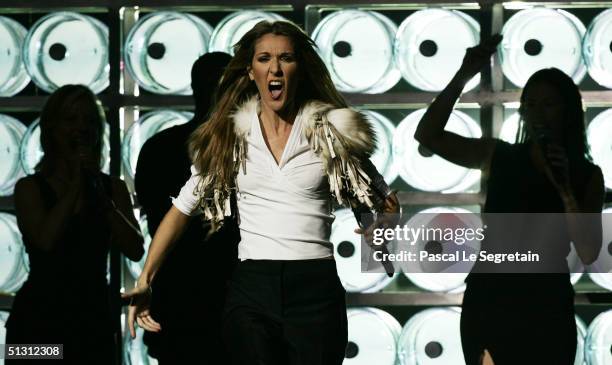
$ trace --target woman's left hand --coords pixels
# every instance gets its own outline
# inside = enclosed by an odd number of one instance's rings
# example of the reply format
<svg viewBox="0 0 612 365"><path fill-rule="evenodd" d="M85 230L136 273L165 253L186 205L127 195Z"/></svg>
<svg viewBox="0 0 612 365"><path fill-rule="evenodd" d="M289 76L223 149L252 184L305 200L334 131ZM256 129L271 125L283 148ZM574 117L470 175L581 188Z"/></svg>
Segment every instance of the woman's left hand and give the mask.
<svg viewBox="0 0 612 365"><path fill-rule="evenodd" d="M121 294L122 299L130 299L130 303L128 307L128 311L127 322L130 335L132 339L136 337L136 331L134 325L135 322L146 331L157 332L161 331L161 327L159 323L154 320L151 316L150 309L151 298L152 294L150 285L146 284L137 283L136 287L128 292Z"/></svg>
<svg viewBox="0 0 612 365"><path fill-rule="evenodd" d="M354 230L355 233L365 235L366 242L372 242L373 234L374 229L381 228L388 228L394 226L399 222L400 206L396 191L392 191L390 195L384 201L383 211L379 213L375 222L368 227L363 228L359 227Z"/></svg>
<svg viewBox="0 0 612 365"><path fill-rule="evenodd" d="M565 149L559 145L550 143L546 147L546 162L545 166L546 174L549 179L558 191L562 198L568 198L572 196L572 191L570 183L569 166L569 161Z"/></svg>

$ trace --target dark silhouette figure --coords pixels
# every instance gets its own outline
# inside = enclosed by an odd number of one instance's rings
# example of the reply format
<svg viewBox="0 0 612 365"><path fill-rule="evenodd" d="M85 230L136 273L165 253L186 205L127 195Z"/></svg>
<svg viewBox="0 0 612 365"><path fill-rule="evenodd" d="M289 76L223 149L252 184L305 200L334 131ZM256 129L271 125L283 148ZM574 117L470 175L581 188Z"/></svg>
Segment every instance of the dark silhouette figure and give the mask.
<svg viewBox="0 0 612 365"><path fill-rule="evenodd" d="M517 144L512 144L489 138L466 138L443 130L463 86L489 61L502 37L495 36L478 46L468 49L460 70L432 104L419 124L415 138L428 149L454 163L468 167L481 169L488 178L485 213L600 213L603 203L604 186L601 169L590 162L586 141L583 110L579 90L570 77L557 69L544 69L533 74L523 89L520 111L523 126L517 135ZM517 364L529 364L572 365L575 359L577 340L574 312L574 293L565 256L570 252L570 240L574 243L578 255L584 264L591 264L597 257L601 244L601 217L582 224L577 214L560 215L568 232L556 232L558 227L546 237L548 248L563 254L547 256L548 264L561 269L555 273L513 272L503 273L478 270L483 267L478 262L466 280L467 285L463 301L461 320L462 347L467 365L481 364L486 349L496 365Z"/></svg>
<svg viewBox="0 0 612 365"><path fill-rule="evenodd" d="M144 253L143 244L125 183L100 171L104 113L94 94L83 85L66 85L54 92L45 103L40 119L41 142L44 155L34 174L20 179L15 187L15 203L17 220L29 258L30 272L27 281L17 294L8 320L6 342L10 344L63 344L64 360L54 360L63 364L114 364L115 346L109 302L109 289L107 283L107 256L111 245L116 245L130 260L139 260ZM27 364L29 360L6 360L6 364Z"/></svg>
<svg viewBox="0 0 612 365"><path fill-rule="evenodd" d="M192 220L155 277L152 288L155 293L151 305L151 311L162 327L161 333L145 332L144 341L149 347L149 354L157 358L160 364L223 364L225 359L220 331L220 322L226 283L237 257L238 227L228 221L222 230L205 242L206 231L199 217ZM162 219L171 206L171 196L177 196L185 181L189 178L191 162L187 150L187 142L190 135L206 118L211 106L215 89L231 56L220 51L201 56L192 67L192 86L195 103L195 116L188 123L170 128L155 135L144 144L138 159L135 184L138 200L147 219L150 235L154 235ZM183 300L186 292L190 300Z"/></svg>

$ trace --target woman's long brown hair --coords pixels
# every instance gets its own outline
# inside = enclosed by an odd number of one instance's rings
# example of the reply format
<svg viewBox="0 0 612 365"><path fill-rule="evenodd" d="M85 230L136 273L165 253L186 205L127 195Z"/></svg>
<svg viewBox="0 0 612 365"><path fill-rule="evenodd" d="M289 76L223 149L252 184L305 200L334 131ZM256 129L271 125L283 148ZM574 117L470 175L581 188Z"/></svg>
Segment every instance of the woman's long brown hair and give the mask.
<svg viewBox="0 0 612 365"><path fill-rule="evenodd" d="M589 147L586 138L586 132L584 111L581 94L579 88L567 74L556 68L547 68L535 72L528 80L521 95L521 106L525 101L525 96L530 88L539 83L545 83L557 90L562 97L565 109L565 120L558 122L563 123L565 130L563 143L569 158L571 162L580 164L586 160L590 161L591 157L589 151ZM516 142L521 143L525 143L530 139L529 130L525 124L521 115L520 129L517 131ZM522 107L519 111L521 114Z"/></svg>
<svg viewBox="0 0 612 365"><path fill-rule="evenodd" d="M212 174L214 187L234 186L234 149L236 138L232 116L236 108L258 93L255 83L249 79L248 72L253 60L256 42L263 36L267 34L286 36L291 40L295 51L299 74L300 74L296 104L299 108L307 100L319 100L341 108L347 106L345 100L336 89L325 65L315 50L316 45L297 25L284 21L269 22L264 20L255 25L250 31L246 33L234 47L235 54L225 70L217 92L218 96L209 119L194 131L189 140L189 150L194 165L203 175Z"/></svg>
<svg viewBox="0 0 612 365"><path fill-rule="evenodd" d="M95 161L99 162L97 166L100 167L102 155L103 134L106 121L104 111L101 104L93 92L87 87L83 85L73 85L72 84L62 86L52 93L47 100L41 113L40 120L40 135L41 147L44 154L41 160L34 169L44 174L51 174L54 170L59 158L53 135L55 131L62 123L66 123L68 118L71 113L77 113L83 115L90 123L92 130L96 137L95 141L92 147Z"/></svg>

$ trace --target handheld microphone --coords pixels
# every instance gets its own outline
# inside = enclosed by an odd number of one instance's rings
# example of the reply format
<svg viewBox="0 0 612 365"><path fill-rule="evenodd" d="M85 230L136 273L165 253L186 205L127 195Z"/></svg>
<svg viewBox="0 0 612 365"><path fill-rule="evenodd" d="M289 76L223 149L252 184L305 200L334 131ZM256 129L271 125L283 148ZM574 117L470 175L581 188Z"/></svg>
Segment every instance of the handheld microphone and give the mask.
<svg viewBox="0 0 612 365"><path fill-rule="evenodd" d="M366 229L376 222L376 218L375 213L369 211L363 206L355 207L352 209L357 221L361 228ZM388 257L389 252L385 242L381 245L372 247L373 250L379 250L383 253L382 265L388 277L393 277L395 270L391 262L383 258Z"/></svg>
<svg viewBox="0 0 612 365"><path fill-rule="evenodd" d="M102 177L100 173L89 168L82 166L81 169L81 175L84 182L84 185L87 193L92 197L92 201L101 203L103 207L111 207L110 199L111 200L106 191L102 182Z"/></svg>
<svg viewBox="0 0 612 365"><path fill-rule="evenodd" d="M539 146L542 154L546 163L551 171L554 179L558 182L562 182L565 178L563 172L560 167L552 164L548 156L548 148L550 145L555 143L555 139L553 133L551 129L543 126L536 125L533 129L534 133L534 138Z"/></svg>

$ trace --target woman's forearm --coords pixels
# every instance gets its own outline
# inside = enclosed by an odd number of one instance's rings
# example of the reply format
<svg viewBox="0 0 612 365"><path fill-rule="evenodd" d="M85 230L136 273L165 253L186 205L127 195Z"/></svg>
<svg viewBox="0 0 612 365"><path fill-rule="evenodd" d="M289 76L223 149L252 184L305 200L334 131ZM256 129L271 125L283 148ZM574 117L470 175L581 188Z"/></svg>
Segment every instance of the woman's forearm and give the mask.
<svg viewBox="0 0 612 365"><path fill-rule="evenodd" d="M598 213L585 213L573 196L569 195L563 198L566 214L566 221L571 241L574 243L577 253L583 263L588 265L594 262L598 257L602 241L602 228L601 215Z"/></svg>
<svg viewBox="0 0 612 365"><path fill-rule="evenodd" d="M427 147L429 142L436 137L442 134L452 112L456 102L469 79L460 72L458 72L451 81L439 95L435 99L431 104L422 118L415 133L415 139Z"/></svg>
<svg viewBox="0 0 612 365"><path fill-rule="evenodd" d="M24 185L26 183L18 183L15 190L15 204L20 227L25 237L27 237L34 246L44 251L50 251L54 249L57 243L64 233L72 216L73 216L77 200L80 193L79 189L69 189L67 193L60 197L56 204L47 211L41 215L39 219L34 220L32 211L39 208L32 205L32 188Z"/></svg>
<svg viewBox="0 0 612 365"><path fill-rule="evenodd" d="M142 272L138 280L138 285L150 285L163 262L166 256L185 229L191 217L184 214L173 206L166 214L160 224L154 236L149 248L145 264Z"/></svg>
<svg viewBox="0 0 612 365"><path fill-rule="evenodd" d="M582 262L586 265L592 264L598 257L601 247L602 242L601 227L601 219L598 224L597 213L569 213L567 218L568 230L571 241L575 244L576 251Z"/></svg>

